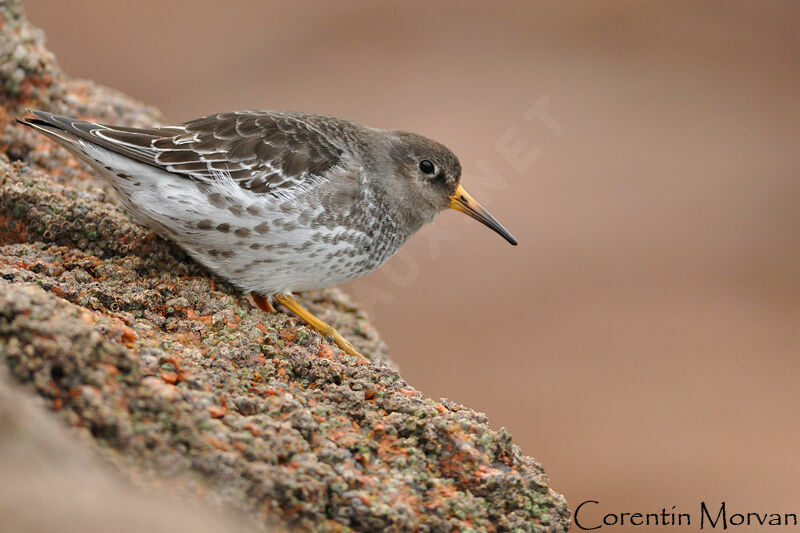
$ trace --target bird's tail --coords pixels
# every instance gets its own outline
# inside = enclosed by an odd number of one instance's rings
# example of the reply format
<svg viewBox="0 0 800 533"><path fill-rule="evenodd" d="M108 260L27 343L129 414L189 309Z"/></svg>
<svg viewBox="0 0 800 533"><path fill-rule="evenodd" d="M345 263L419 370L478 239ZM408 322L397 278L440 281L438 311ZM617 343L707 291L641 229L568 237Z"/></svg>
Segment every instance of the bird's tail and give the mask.
<svg viewBox="0 0 800 533"><path fill-rule="evenodd" d="M63 146L82 159L89 161L90 159L82 148L87 143L153 166L158 166L154 160L154 153L150 147L152 140L180 131L175 128L133 128L104 125L38 110L27 110L31 116L15 119L20 123L28 126L42 133Z"/></svg>
<svg viewBox="0 0 800 533"><path fill-rule="evenodd" d="M27 110L32 116L15 119L18 123L26 125L43 134L78 155L78 140L82 137L76 134L76 127L70 126L69 122L75 120L45 112L36 110Z"/></svg>

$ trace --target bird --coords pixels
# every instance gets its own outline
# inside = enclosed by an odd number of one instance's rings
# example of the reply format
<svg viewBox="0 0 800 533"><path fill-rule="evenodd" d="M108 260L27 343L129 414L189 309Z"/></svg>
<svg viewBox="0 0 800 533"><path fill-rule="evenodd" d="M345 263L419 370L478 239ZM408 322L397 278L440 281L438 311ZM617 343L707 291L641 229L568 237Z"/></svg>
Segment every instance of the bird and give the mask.
<svg viewBox="0 0 800 533"><path fill-rule="evenodd" d="M476 219L516 246L517 240L461 186L461 165L455 153L438 142L408 131L373 128L338 117L298 112L254 110L217 113L173 126L137 128L101 124L39 110L28 110L28 115L15 120L42 133L85 162L111 184L134 221L182 248L188 255L248 295L264 311L273 313L272 298L315 330L329 338L347 354L363 357L338 331L309 312L294 298L295 293L338 285L374 271L394 255L411 236L438 213L450 208Z"/></svg>

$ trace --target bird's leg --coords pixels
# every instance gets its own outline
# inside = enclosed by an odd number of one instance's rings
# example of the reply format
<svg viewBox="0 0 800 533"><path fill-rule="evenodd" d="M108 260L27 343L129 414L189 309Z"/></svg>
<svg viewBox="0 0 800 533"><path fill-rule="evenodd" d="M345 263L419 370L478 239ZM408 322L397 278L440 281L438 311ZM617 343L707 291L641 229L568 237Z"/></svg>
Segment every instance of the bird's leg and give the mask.
<svg viewBox="0 0 800 533"><path fill-rule="evenodd" d="M306 323L310 327L323 335L332 337L337 346L348 354L364 358L336 329L322 321L298 303L292 296L283 294L275 294L274 296L277 301Z"/></svg>
<svg viewBox="0 0 800 533"><path fill-rule="evenodd" d="M256 293L250 293L250 297L257 307L266 312L274 313L275 310L268 298Z"/></svg>

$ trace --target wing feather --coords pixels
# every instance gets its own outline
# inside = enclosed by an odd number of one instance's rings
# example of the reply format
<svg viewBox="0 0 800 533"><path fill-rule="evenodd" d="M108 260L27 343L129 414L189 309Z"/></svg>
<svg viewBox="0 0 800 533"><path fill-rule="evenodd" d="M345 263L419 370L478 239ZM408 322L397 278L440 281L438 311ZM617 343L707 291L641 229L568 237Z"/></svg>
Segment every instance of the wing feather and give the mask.
<svg viewBox="0 0 800 533"><path fill-rule="evenodd" d="M336 132L330 131L331 117L264 111L253 111L222 113L201 118L176 126L143 129L97 124L41 111L30 111L35 119L50 127L64 130L76 136L133 159L191 179L216 180L220 172L228 174L239 187L257 193L282 193L298 186L307 186L331 175L331 169L342 164L344 152L335 142Z"/></svg>

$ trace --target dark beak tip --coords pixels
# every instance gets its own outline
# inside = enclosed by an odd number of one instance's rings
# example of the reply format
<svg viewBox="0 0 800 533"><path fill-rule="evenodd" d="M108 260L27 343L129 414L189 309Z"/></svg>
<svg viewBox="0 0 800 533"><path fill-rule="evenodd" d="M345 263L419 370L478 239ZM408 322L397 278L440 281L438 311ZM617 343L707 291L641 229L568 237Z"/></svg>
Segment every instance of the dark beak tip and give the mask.
<svg viewBox="0 0 800 533"><path fill-rule="evenodd" d="M501 235L507 242L513 246L517 246L518 245L518 241L517 240L514 236L507 232L502 232Z"/></svg>

